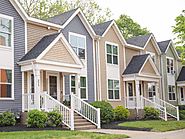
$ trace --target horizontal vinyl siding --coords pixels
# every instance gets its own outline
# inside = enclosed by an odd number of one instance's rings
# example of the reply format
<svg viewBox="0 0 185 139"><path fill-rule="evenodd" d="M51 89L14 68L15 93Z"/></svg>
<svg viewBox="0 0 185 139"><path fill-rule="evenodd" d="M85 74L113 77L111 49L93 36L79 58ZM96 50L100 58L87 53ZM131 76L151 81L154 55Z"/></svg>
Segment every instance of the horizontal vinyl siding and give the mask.
<svg viewBox="0 0 185 139"><path fill-rule="evenodd" d="M14 17L14 100L9 101L1 100L0 101L0 113L1 113L7 110L13 110L11 109L21 110L22 108L22 75L21 71L20 66L17 65L18 60L20 60L25 53L25 27L24 22L17 12L8 0L0 0L0 14L3 14L9 16Z"/></svg>

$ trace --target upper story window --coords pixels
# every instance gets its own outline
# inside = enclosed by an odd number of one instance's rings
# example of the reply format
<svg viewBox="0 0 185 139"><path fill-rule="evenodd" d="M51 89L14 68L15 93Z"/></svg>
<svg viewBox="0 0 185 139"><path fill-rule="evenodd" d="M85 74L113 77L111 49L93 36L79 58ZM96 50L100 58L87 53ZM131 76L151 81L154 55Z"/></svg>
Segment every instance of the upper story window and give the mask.
<svg viewBox="0 0 185 139"><path fill-rule="evenodd" d="M85 59L85 55L86 41L86 36L81 35L73 33L69 33L70 39L69 40L71 45L73 49L77 54L79 57Z"/></svg>
<svg viewBox="0 0 185 139"><path fill-rule="evenodd" d="M155 53L150 52L146 52L148 55L149 53L151 57L154 63L155 63L156 59L155 58Z"/></svg>
<svg viewBox="0 0 185 139"><path fill-rule="evenodd" d="M0 69L0 98L12 98L12 70L2 69Z"/></svg>
<svg viewBox="0 0 185 139"><path fill-rule="evenodd" d="M173 67L174 63L174 62L173 58L167 58L167 73L172 73L174 69Z"/></svg>
<svg viewBox="0 0 185 139"><path fill-rule="evenodd" d="M175 88L176 87L172 85L168 85L168 88L169 100L176 100Z"/></svg>
<svg viewBox="0 0 185 139"><path fill-rule="evenodd" d="M5 46L11 47L11 42L12 28L12 21L10 19L2 18L0 15L0 45Z"/></svg>
<svg viewBox="0 0 185 139"><path fill-rule="evenodd" d="M106 43L107 57L107 63L111 64L115 64L118 65L118 46L117 45L107 44Z"/></svg>

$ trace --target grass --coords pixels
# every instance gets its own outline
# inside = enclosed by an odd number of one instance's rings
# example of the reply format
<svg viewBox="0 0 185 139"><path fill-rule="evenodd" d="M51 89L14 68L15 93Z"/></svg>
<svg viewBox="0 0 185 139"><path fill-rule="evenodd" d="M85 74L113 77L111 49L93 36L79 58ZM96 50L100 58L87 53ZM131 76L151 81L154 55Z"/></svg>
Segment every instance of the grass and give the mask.
<svg viewBox="0 0 185 139"><path fill-rule="evenodd" d="M21 132L0 132L0 139L52 139L50 138L55 139L86 139L90 138L95 139L115 139L126 138L130 137L126 135L106 134L94 133L78 131L25 131Z"/></svg>
<svg viewBox="0 0 185 139"><path fill-rule="evenodd" d="M183 129L185 128L185 121L181 120L182 121L158 121L152 120L154 121L140 121L132 122L128 122L122 123L117 125L119 126L130 127L147 128L152 128L151 132L152 131L162 131L162 132L174 130Z"/></svg>

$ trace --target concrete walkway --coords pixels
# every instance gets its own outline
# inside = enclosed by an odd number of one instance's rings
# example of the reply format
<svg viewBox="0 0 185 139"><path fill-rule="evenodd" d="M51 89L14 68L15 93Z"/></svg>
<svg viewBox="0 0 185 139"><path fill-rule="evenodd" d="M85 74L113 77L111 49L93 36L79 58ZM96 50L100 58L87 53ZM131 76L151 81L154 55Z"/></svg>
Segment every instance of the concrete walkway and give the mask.
<svg viewBox="0 0 185 139"><path fill-rule="evenodd" d="M172 131L164 132L154 132L138 131L124 130L120 130L104 129L93 129L89 130L83 130L81 131L90 132L98 132L112 134L121 134L128 135L133 139L185 139L185 129Z"/></svg>

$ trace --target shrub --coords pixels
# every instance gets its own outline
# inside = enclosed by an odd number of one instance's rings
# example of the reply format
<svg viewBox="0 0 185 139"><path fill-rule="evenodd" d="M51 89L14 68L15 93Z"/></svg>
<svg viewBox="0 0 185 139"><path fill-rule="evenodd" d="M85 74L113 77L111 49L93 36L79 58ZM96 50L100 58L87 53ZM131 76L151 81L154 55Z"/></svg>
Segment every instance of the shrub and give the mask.
<svg viewBox="0 0 185 139"><path fill-rule="evenodd" d="M185 105L177 105L179 106L179 110L185 110Z"/></svg>
<svg viewBox="0 0 185 139"><path fill-rule="evenodd" d="M145 111L144 118L147 119L158 119L159 115L160 112L156 109L152 107L144 107L144 113Z"/></svg>
<svg viewBox="0 0 185 139"><path fill-rule="evenodd" d="M112 121L114 121L114 110L110 103L103 101L97 101L93 103L90 104L93 106L97 108L100 108L100 113L101 123L106 123L107 124L111 122Z"/></svg>
<svg viewBox="0 0 185 139"><path fill-rule="evenodd" d="M60 126L62 122L62 118L63 119L61 114L58 109L57 107L56 109L55 109L52 111L47 113L48 119L48 123L51 125L49 126L57 127L55 126Z"/></svg>
<svg viewBox="0 0 185 139"><path fill-rule="evenodd" d="M128 110L122 106L117 106L114 110L115 119L118 120L124 120L128 118L130 114L129 110Z"/></svg>
<svg viewBox="0 0 185 139"><path fill-rule="evenodd" d="M0 124L2 124L2 126L15 126L15 123L16 121L13 116L14 116L14 114L9 112L8 113L8 109L7 111L2 113L0 116Z"/></svg>
<svg viewBox="0 0 185 139"><path fill-rule="evenodd" d="M185 110L180 110L179 112L179 116L180 120L185 120Z"/></svg>
<svg viewBox="0 0 185 139"><path fill-rule="evenodd" d="M30 127L44 128L46 125L46 123L48 120L47 114L42 111L36 110L37 109L33 110L30 110L28 113L27 126Z"/></svg>

